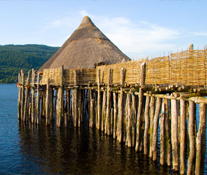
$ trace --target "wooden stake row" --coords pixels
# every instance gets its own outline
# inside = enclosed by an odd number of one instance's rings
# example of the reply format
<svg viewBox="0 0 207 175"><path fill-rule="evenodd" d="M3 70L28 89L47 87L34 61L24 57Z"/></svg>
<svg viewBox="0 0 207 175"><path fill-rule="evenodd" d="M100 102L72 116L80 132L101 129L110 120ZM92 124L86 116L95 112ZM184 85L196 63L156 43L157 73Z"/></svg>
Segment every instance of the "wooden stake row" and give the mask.
<svg viewBox="0 0 207 175"><path fill-rule="evenodd" d="M130 90L124 91L124 84L126 73L125 69L120 69L120 79L121 85L119 91L112 91L111 87L112 83L111 69L108 70L108 84L104 87L100 85L100 80L99 71L97 72L98 78L98 85L97 89L92 87L82 88L76 84L76 71L74 71L74 87L70 88L65 87L63 81L63 67L62 69L60 86L50 86L49 78L45 86L40 86L40 75L36 74L34 70L28 72L28 77L25 82L19 85L18 110L18 117L21 121L34 123L38 124L43 121L48 125L55 123L57 127L67 127L69 123L76 127L80 127L81 123L85 121L88 122L89 127L95 127L100 130L116 139L120 142L124 142L126 146L134 148L138 152L143 152L154 161L160 160L160 164L170 166L172 161L173 170L178 171L182 174L186 173L191 174L195 172L195 174L202 174L204 169L206 117L206 103L202 102L199 105L199 124L197 127L195 121L197 120L195 112L196 103L192 99L188 101L185 96L178 99L176 95L171 96L163 95L152 95L143 91L142 87L145 83L144 78L145 71L144 64L142 64L140 78L141 76L141 82L139 90L135 93ZM24 73L22 70L19 75L19 81L24 82ZM186 134L189 138L189 142L187 141Z"/></svg>

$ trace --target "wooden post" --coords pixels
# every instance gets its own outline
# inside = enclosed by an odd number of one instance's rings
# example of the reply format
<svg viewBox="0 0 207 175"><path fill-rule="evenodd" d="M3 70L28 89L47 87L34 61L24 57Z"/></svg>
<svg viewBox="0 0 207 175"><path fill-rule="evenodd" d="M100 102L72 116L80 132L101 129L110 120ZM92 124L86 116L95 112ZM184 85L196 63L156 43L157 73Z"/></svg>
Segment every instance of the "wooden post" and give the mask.
<svg viewBox="0 0 207 175"><path fill-rule="evenodd" d="M34 123L35 119L35 71L36 70L32 69L32 74L31 89L31 122Z"/></svg>
<svg viewBox="0 0 207 175"><path fill-rule="evenodd" d="M142 88L139 88L139 102L137 116L137 125L136 132L137 130L136 135L136 141L135 150L137 151L139 150L140 142L140 140L143 138L140 138L141 126L141 120L142 114L143 102L142 104L143 100L143 92Z"/></svg>
<svg viewBox="0 0 207 175"><path fill-rule="evenodd" d="M181 111L180 110L181 122L180 129L181 131L180 136L181 134L180 139L180 174L185 174L185 147L186 137L185 139L186 131L186 114L185 107L186 109L185 102L182 98L180 101Z"/></svg>
<svg viewBox="0 0 207 175"><path fill-rule="evenodd" d="M133 93L132 98L132 147L136 146L135 145L136 141L135 138L136 140L136 122L137 120L136 115L137 117L136 112L136 97Z"/></svg>
<svg viewBox="0 0 207 175"><path fill-rule="evenodd" d="M66 105L67 111L66 109L67 113L66 116L65 121L65 125L68 125L66 123L68 123L68 120L69 122L71 116L70 109L70 91L68 88L66 91Z"/></svg>
<svg viewBox="0 0 207 175"><path fill-rule="evenodd" d="M51 98L49 97L50 95L49 90L50 92L49 88L50 90L49 83L49 78L47 79L46 90L46 125L49 125L50 124L50 120L49 113L50 109L49 107L50 105L48 104L52 102L49 100Z"/></svg>
<svg viewBox="0 0 207 175"><path fill-rule="evenodd" d="M148 155L148 151L149 149L148 150L149 144L148 146L149 138L149 123L150 125L149 116L149 108L150 98L148 95L146 98L145 113L145 122L144 137L144 154L147 155Z"/></svg>
<svg viewBox="0 0 207 175"><path fill-rule="evenodd" d="M132 117L131 102L131 94L127 94L127 101L128 105L127 103L128 108L127 119L128 119L127 124L127 146L130 147L132 146L132 126L131 122L132 123L131 119Z"/></svg>
<svg viewBox="0 0 207 175"><path fill-rule="evenodd" d="M97 110L98 103L97 98L98 100L98 92L96 91L95 90L93 96L94 94L94 107L95 105L94 110L94 126L96 129L97 122L97 118L98 108Z"/></svg>
<svg viewBox="0 0 207 175"><path fill-rule="evenodd" d="M164 157L165 159L164 155L165 151L164 153L165 143L165 125L164 127L165 123L165 119L166 117L165 110L166 112L165 105L164 101L163 99L162 105L162 109L160 117L160 164L163 165L164 165Z"/></svg>
<svg viewBox="0 0 207 175"><path fill-rule="evenodd" d="M154 118L153 129L153 136L152 151L152 155L153 161L156 161L157 159L157 146L158 130L158 125L159 117L161 106L161 98L157 97L156 102L156 109Z"/></svg>
<svg viewBox="0 0 207 175"><path fill-rule="evenodd" d="M205 151L206 134L206 105L205 103L201 103L200 105L199 103L200 111L200 116L199 129L197 134L196 145L196 157L195 174L198 175L203 174L204 168Z"/></svg>
<svg viewBox="0 0 207 175"><path fill-rule="evenodd" d="M78 99L77 91L78 91L76 87L72 90L72 108L73 122L74 126L77 126L78 122L78 118L77 120L78 114L78 101L77 97ZM74 86L77 86L77 73L78 72L74 71Z"/></svg>
<svg viewBox="0 0 207 175"><path fill-rule="evenodd" d="M127 141L127 115L128 111L127 104L127 94L124 93L123 98L123 110L122 125L122 141L126 143Z"/></svg>
<svg viewBox="0 0 207 175"><path fill-rule="evenodd" d="M42 91L41 92L41 109L40 114L41 112L41 117L45 117L46 115L46 109L45 111L46 107L45 109L46 101L46 93Z"/></svg>
<svg viewBox="0 0 207 175"><path fill-rule="evenodd" d="M21 120L24 120L24 108L25 94L25 85L24 87L25 83L25 77L24 72L25 71L21 70L21 82L22 86L21 91Z"/></svg>
<svg viewBox="0 0 207 175"><path fill-rule="evenodd" d="M142 87L145 83L145 78L146 66L146 62L143 62L140 67L140 81L139 96L139 103L137 115L137 126L136 130L137 128L136 139L136 143L135 150L138 151L140 146L141 140L140 136L141 128L141 120L142 116L143 100L143 91Z"/></svg>
<svg viewBox="0 0 207 175"><path fill-rule="evenodd" d="M104 89L103 94L102 107L102 109L101 113L102 111L101 116L102 121L101 124L102 124L101 129L103 132L105 130L106 120L106 113L107 105L106 107L107 103L106 105L107 99L107 93Z"/></svg>
<svg viewBox="0 0 207 175"><path fill-rule="evenodd" d="M140 71L140 86L142 87L145 83L146 67L146 62L144 62L141 64Z"/></svg>
<svg viewBox="0 0 207 175"><path fill-rule="evenodd" d="M72 110L73 122L74 126L77 126L78 122L77 116L79 115L77 115L78 111L78 107L77 100L78 102L77 97L78 99L77 94L77 89L73 89L72 92Z"/></svg>
<svg viewBox="0 0 207 175"><path fill-rule="evenodd" d="M193 101L189 101L189 121L188 125L189 137L190 145L189 152L188 161L188 165L187 174L189 175L193 173L194 171L194 167L195 151L195 132L194 128L195 114L194 107L195 105Z"/></svg>
<svg viewBox="0 0 207 175"><path fill-rule="evenodd" d="M98 109L97 114L97 129L100 129L101 127L101 98L100 83L100 70L97 70L97 76L98 90L98 97L97 102L98 100L97 107L97 111Z"/></svg>
<svg viewBox="0 0 207 175"><path fill-rule="evenodd" d="M128 94L126 94L124 100L124 110L123 125L123 132L124 130L123 135L123 142L125 142L126 147L128 144L128 112L129 104L128 100L129 102Z"/></svg>
<svg viewBox="0 0 207 175"><path fill-rule="evenodd" d="M116 131L117 127L117 96L115 92L113 94L113 101L114 107L113 105L114 109L114 120L113 124L114 122L113 129L113 138L115 139L117 135L116 134L117 129Z"/></svg>
<svg viewBox="0 0 207 175"><path fill-rule="evenodd" d="M63 97L64 93L63 80L63 66L61 66L60 69L60 86L58 87L57 98L56 114L56 126L59 127L61 126L61 119L62 121L64 111L63 110Z"/></svg>
<svg viewBox="0 0 207 175"><path fill-rule="evenodd" d="M120 72L120 84L121 84L119 97L118 101L119 99L118 106L118 119L117 123L118 121L117 126L117 139L121 144L123 137L123 132L122 134L123 130L122 132L123 126L123 94L124 96L123 87L124 85L125 71L123 67Z"/></svg>
<svg viewBox="0 0 207 175"><path fill-rule="evenodd" d="M78 102L78 120L77 118L78 122L78 127L80 127L81 119L81 111L82 113L81 109L82 97L82 92L81 91L83 90L78 89L78 94L77 92L78 100L77 98Z"/></svg>
<svg viewBox="0 0 207 175"><path fill-rule="evenodd" d="M78 122L78 125L76 126L80 127L81 120L80 119L81 108L79 106L79 102L78 104L78 120L77 118ZM79 93L78 94L79 96ZM79 100L78 99L78 101L79 101Z"/></svg>
<svg viewBox="0 0 207 175"><path fill-rule="evenodd" d="M149 157L152 158L152 151L153 153L152 149L153 137L153 123L154 119L155 107L155 97L151 96L150 105L150 146Z"/></svg>
<svg viewBox="0 0 207 175"><path fill-rule="evenodd" d="M168 108L168 99L163 99L163 101L165 106L164 110L165 109L164 113L166 114L165 121L165 160L168 166L172 165L171 164L171 144L170 129L170 114L169 109L171 108Z"/></svg>
<svg viewBox="0 0 207 175"><path fill-rule="evenodd" d="M63 92L61 87L59 87L57 91L57 97L56 112L56 126L59 127L61 126L61 121L63 113L62 112L62 106L63 108L62 103L62 96Z"/></svg>
<svg viewBox="0 0 207 175"><path fill-rule="evenodd" d="M171 99L171 131L172 145L173 161L173 170L178 171L179 161L178 163L179 158L178 149L178 122L177 105L177 100L175 99Z"/></svg>
<svg viewBox="0 0 207 175"><path fill-rule="evenodd" d="M21 74L20 72L18 75L18 118L20 121L21 117L21 99L22 101L21 96L21 90L22 86L21 88L22 84L21 86L22 82L21 84L21 77L22 79Z"/></svg>
<svg viewBox="0 0 207 175"><path fill-rule="evenodd" d="M35 121L36 119L36 124L39 124L40 117L39 116L39 112L40 108L39 110L40 106L40 94L39 87L40 79L40 75L38 72L37 77L37 89L36 104L36 116Z"/></svg>
<svg viewBox="0 0 207 175"><path fill-rule="evenodd" d="M92 89L89 89L89 101L90 105L89 118L89 127L94 127L94 104L93 93Z"/></svg>
<svg viewBox="0 0 207 175"><path fill-rule="evenodd" d="M30 83L31 73L31 69L28 73L28 75L26 85L25 99L24 108L24 116L23 121L27 121L28 117L28 112L29 106L28 102L29 104L29 92L30 88L29 90Z"/></svg>
<svg viewBox="0 0 207 175"><path fill-rule="evenodd" d="M110 112L111 110L110 119L110 123L111 121L110 126L110 135L114 136L113 135L113 131L114 121L114 109L112 107L111 109Z"/></svg>
<svg viewBox="0 0 207 175"><path fill-rule="evenodd" d="M49 111L49 115L50 121L53 121L54 117L54 89L51 87L49 90L49 102L50 100L49 106L50 110Z"/></svg>
<svg viewBox="0 0 207 175"><path fill-rule="evenodd" d="M111 98L110 85L112 81L111 70L110 68L108 71L108 78L107 93L107 101L106 116L105 131L106 134L109 135L110 135L110 123L111 123L110 119L110 115L111 111L110 113L111 103L110 105Z"/></svg>

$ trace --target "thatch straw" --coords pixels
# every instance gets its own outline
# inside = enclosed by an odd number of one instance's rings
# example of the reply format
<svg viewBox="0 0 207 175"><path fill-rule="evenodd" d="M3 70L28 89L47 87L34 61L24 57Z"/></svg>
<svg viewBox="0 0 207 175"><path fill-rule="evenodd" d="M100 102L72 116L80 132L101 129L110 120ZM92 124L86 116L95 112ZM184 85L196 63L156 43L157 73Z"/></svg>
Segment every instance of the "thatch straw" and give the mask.
<svg viewBox="0 0 207 175"><path fill-rule="evenodd" d="M83 68L94 68L94 65L100 63L108 64L112 64L119 63L123 61L129 61L130 59L117 48L92 22L89 17L85 16L80 25L73 33L70 37L54 55L38 70L41 72L45 69L57 68L64 65L64 69Z"/></svg>

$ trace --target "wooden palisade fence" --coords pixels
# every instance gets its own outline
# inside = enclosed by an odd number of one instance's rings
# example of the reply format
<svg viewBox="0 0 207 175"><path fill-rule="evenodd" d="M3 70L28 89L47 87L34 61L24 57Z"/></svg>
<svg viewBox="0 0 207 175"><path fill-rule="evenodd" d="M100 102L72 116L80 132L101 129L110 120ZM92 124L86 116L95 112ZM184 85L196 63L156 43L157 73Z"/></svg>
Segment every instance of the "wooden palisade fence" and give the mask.
<svg viewBox="0 0 207 175"><path fill-rule="evenodd" d="M116 139L120 142L124 142L128 147L132 147L137 151L149 156L154 161L159 160L161 165L167 164L170 167L172 163L173 170L178 171L182 174L203 174L204 168L206 129L206 106L207 100L205 97L207 94L207 71L206 67L207 59L206 50L196 50L191 49L167 56L156 58L150 60L146 59L137 61L124 62L119 64L99 66L93 69L74 69L66 70L62 67L55 69L46 69L40 74L34 70L29 71L26 79L23 71L19 72L18 83L19 90L18 107L18 117L21 121L38 124L41 122L50 125L55 122L57 127L66 127L69 123L79 127L82 122L88 122L89 127L95 127L100 130ZM200 116L196 117L196 111Z"/></svg>

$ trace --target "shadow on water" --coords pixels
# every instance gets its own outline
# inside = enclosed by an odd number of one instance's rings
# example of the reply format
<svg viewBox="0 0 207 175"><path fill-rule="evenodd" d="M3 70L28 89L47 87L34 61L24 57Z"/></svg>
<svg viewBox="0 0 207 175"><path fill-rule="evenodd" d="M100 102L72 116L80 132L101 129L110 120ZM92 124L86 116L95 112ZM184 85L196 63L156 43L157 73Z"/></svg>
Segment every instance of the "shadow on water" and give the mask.
<svg viewBox="0 0 207 175"><path fill-rule="evenodd" d="M101 174L122 174L126 175L137 174L170 174L170 168L159 166L144 155L135 153L132 149L126 147L120 144L115 140L108 136L107 136L95 129L91 129L83 125L79 128L75 128L71 126L67 128L58 128L49 126L49 127L44 124L38 126L34 126L19 122L20 151L24 160L28 163L25 166L25 173L33 172L35 174Z"/></svg>

